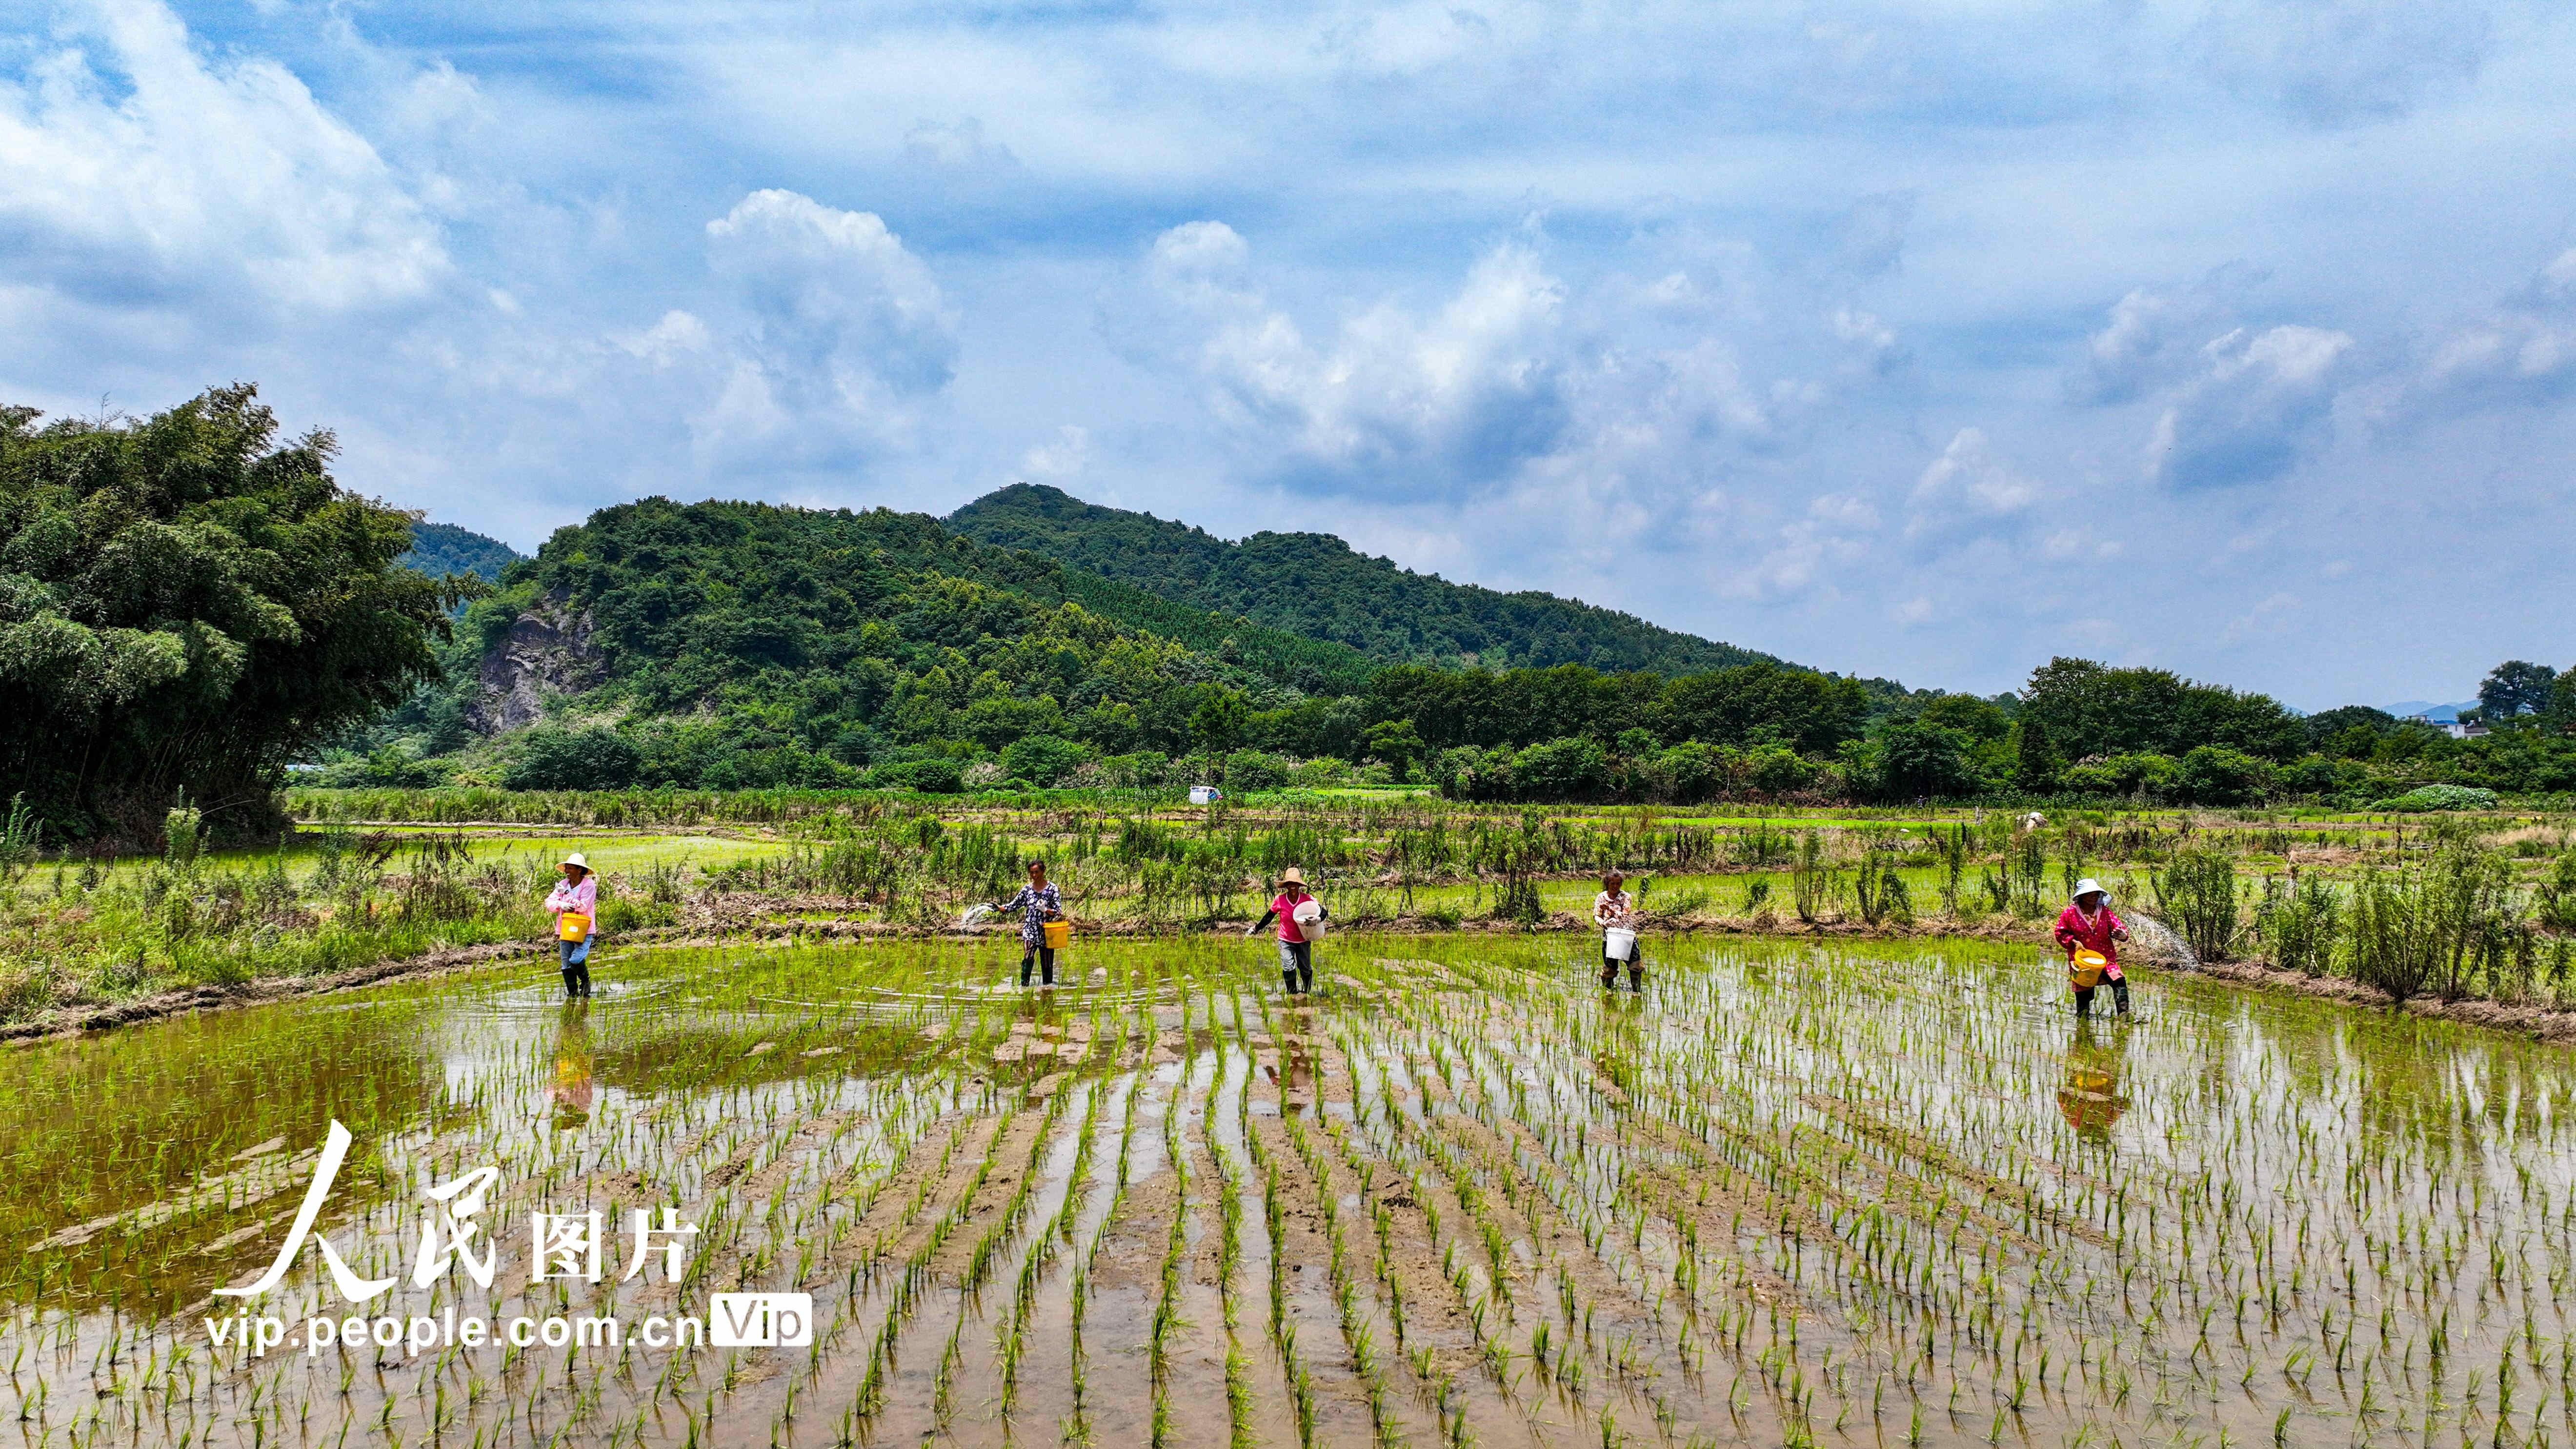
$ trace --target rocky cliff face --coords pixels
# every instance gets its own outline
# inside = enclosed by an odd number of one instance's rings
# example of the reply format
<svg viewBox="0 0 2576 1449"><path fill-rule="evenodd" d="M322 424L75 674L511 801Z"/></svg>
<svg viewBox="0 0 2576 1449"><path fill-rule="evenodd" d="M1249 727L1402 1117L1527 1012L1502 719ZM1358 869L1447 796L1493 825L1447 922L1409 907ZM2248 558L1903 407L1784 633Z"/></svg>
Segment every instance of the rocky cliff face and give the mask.
<svg viewBox="0 0 2576 1449"><path fill-rule="evenodd" d="M524 727L539 720L547 696L581 692L598 684L605 674L605 656L592 644L593 622L587 613L574 614L561 593L540 599L519 617L501 643L486 654L479 670L480 693L468 710L468 723L486 736Z"/></svg>

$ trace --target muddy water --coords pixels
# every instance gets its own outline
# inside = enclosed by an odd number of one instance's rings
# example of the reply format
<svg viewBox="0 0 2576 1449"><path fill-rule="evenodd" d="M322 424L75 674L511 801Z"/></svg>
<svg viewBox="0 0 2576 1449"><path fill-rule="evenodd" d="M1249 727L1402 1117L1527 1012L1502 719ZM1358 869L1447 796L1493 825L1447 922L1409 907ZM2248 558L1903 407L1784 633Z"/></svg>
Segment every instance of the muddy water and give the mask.
<svg viewBox="0 0 2576 1449"><path fill-rule="evenodd" d="M2017 951L1654 942L1646 994L1605 996L1579 942L1333 939L1319 999L1282 1000L1265 952L1196 942L1079 947L1075 974L1108 980L1038 998L1006 987L1016 958L949 944L627 953L601 961L594 1000L566 1005L552 976L517 970L168 1023L0 1054L0 1421L31 1443L551 1443L1790 1444L2563 1442L2575 1436L2566 1292L2576 1231L2563 1050L2180 977L2137 981L2135 1019L2074 1022L2057 967ZM810 1347L670 1347L731 1290L810 1293ZM313 1221L365 1296L355 1304L314 1245L255 1299L214 1293L260 1280L293 1230L337 1121L350 1144ZM531 1216L596 1214L600 1255L540 1256ZM308 1346L309 1324L356 1314L431 1342ZM637 1254L633 1213L685 1225L675 1282L659 1235ZM464 1344L455 1325L524 1320L535 1344ZM244 1349L244 1313L278 1320L291 1342Z"/></svg>

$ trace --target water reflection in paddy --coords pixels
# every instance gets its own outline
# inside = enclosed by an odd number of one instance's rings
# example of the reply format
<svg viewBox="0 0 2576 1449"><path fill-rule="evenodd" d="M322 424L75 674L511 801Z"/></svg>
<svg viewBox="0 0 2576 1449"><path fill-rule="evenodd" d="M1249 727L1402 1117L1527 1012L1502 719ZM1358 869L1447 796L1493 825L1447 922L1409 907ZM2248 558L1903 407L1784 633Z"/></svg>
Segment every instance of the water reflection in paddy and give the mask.
<svg viewBox="0 0 2576 1449"><path fill-rule="evenodd" d="M620 953L600 962L595 1000L565 1004L552 973L526 967L164 1023L0 1057L0 1240L19 1245L6 1293L27 1439L412 1440L831 1443L845 1434L1272 1442L1779 1442L1872 1435L1894 1442L2261 1440L2339 1444L2423 1433L2567 1437L2571 1188L2564 1052L2439 1024L2180 980L2141 981L2135 1022L2072 1020L2055 969L2025 952L1661 941L1645 997L1604 997L1581 938L1332 939L1328 991L1311 1004L1280 999L1266 953L1229 941L1080 946L1108 982L1037 997L1006 988L1017 954L947 943ZM211 1289L257 1276L286 1237L332 1120L355 1136L319 1227L381 1296L349 1309L309 1250L263 1309L277 1315L702 1316L712 1291L795 1288L815 1295L816 1346L748 1354L614 1348L244 1353L206 1343ZM422 1230L454 1226L427 1191L487 1165L500 1177L479 1219L499 1266L489 1290L451 1273L413 1285ZM603 1281L531 1282L531 1214L598 1212L605 1229ZM669 1207L694 1226L682 1283L628 1268L630 1213Z"/></svg>

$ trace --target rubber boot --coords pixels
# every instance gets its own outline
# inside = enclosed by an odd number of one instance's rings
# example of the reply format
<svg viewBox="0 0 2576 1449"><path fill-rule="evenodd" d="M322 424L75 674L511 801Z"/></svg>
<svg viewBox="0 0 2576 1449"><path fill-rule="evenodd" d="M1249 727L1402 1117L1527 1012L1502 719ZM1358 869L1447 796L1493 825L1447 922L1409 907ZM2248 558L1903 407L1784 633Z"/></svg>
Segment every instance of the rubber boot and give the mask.
<svg viewBox="0 0 2576 1449"><path fill-rule="evenodd" d="M1630 989L1638 995L1642 995L1643 970L1642 965L1632 963L1629 968Z"/></svg>
<svg viewBox="0 0 2576 1449"><path fill-rule="evenodd" d="M1602 989L1615 991L1617 987L1617 962L1613 959L1605 957L1602 970Z"/></svg>
<svg viewBox="0 0 2576 1449"><path fill-rule="evenodd" d="M2115 1015L2126 1016L2130 1014L2129 990L2124 978L2112 983Z"/></svg>
<svg viewBox="0 0 2576 1449"><path fill-rule="evenodd" d="M560 968L567 1000L576 999L580 994L577 988L577 968L568 965Z"/></svg>
<svg viewBox="0 0 2576 1449"><path fill-rule="evenodd" d="M1035 959L1033 955L1025 955L1020 966L1019 981L1020 987L1024 989L1030 986Z"/></svg>
<svg viewBox="0 0 2576 1449"><path fill-rule="evenodd" d="M1296 972L1293 968L1283 968L1282 973L1284 993L1291 995L1297 994L1298 988Z"/></svg>
<svg viewBox="0 0 2576 1449"><path fill-rule="evenodd" d="M1299 989L1301 994L1312 994L1314 987L1314 975L1312 965L1307 965L1299 967L1300 984Z"/></svg>

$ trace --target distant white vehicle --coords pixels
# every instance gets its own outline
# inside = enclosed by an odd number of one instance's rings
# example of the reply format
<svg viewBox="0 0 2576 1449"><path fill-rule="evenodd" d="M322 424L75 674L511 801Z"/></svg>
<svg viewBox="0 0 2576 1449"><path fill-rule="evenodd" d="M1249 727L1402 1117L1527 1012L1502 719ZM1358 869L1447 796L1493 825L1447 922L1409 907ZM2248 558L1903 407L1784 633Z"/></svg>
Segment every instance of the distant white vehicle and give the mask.
<svg viewBox="0 0 2576 1449"><path fill-rule="evenodd" d="M1223 791L1217 787L1206 785L1193 785L1189 791L1189 804L1202 806L1214 803L1224 798Z"/></svg>

